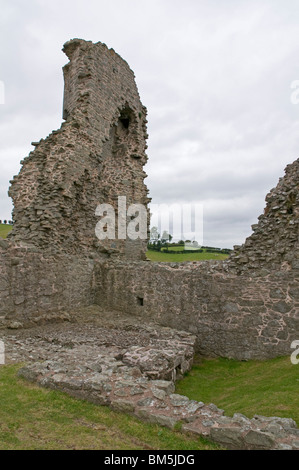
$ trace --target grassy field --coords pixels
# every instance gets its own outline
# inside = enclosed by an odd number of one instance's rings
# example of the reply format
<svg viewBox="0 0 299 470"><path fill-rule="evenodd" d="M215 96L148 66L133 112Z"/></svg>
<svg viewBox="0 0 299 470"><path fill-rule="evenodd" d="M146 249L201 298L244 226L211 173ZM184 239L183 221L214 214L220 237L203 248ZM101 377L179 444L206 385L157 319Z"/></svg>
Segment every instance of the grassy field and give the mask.
<svg viewBox="0 0 299 470"><path fill-rule="evenodd" d="M209 253L204 250L204 252L192 253L173 254L171 253L169 254L152 250L148 250L146 254L147 258L152 261L165 262L173 262L196 261L200 261L213 259L220 260L226 259L229 255L218 253ZM175 249L176 247L172 248L172 250L178 251L180 248Z"/></svg>
<svg viewBox="0 0 299 470"><path fill-rule="evenodd" d="M192 399L208 403L212 402L220 408L224 409L227 416L231 416L236 412L241 413L251 418L255 414L293 418L299 426L299 365L292 365L289 356L266 361L254 361L242 362L226 359L201 359L197 358L192 369L177 386L177 393L185 395Z"/></svg>
<svg viewBox="0 0 299 470"><path fill-rule="evenodd" d="M12 230L12 226L7 224L0 224L0 237L2 238L6 238L9 232Z"/></svg>
<svg viewBox="0 0 299 470"><path fill-rule="evenodd" d="M82 400L76 400L62 393L41 388L17 377L16 373L19 366L0 366L0 450L143 450L213 450L219 447L203 439L189 438L178 431L174 431L158 426L146 424L129 416L111 411L109 408L95 405Z"/></svg>

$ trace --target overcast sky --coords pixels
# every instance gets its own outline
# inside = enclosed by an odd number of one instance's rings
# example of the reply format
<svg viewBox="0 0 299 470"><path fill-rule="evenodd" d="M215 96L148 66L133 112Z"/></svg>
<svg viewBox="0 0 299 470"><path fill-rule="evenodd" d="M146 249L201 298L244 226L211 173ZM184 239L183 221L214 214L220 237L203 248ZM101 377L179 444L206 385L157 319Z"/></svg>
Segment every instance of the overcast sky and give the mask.
<svg viewBox="0 0 299 470"><path fill-rule="evenodd" d="M124 0L0 0L0 80L5 86L5 103L0 105L0 219L11 218L12 206L7 194L10 178L19 172L21 160L33 149L30 142L39 140L61 126L62 118L63 80L62 68L68 60L61 50L66 41L75 37L104 43L122 56L134 71L142 102L148 108L149 162L145 169L148 175L146 180L153 203L202 203L204 213L204 244L229 248L244 241L265 206L265 196L283 174L285 166L299 157L299 105L292 101L292 83L299 78L299 0Z"/></svg>

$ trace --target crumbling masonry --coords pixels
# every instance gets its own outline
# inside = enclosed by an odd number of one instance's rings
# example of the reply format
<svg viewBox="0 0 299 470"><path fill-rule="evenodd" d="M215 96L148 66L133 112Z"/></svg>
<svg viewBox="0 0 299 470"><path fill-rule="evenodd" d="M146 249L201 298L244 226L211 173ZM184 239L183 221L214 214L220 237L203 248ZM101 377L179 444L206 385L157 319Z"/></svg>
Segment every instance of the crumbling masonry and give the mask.
<svg viewBox="0 0 299 470"><path fill-rule="evenodd" d="M241 247L236 247L229 259L223 262L159 263L145 261L146 242L141 240L97 240L95 229L97 222L96 209L99 203L108 203L116 207L117 196L126 196L127 204L137 203L145 205L149 202L143 167L146 162L146 109L141 103L132 71L122 58L103 44L75 39L66 43L63 49L70 61L64 68L65 89L62 127L35 144L35 150L23 160L21 172L12 180L9 193L14 202L13 231L8 240L0 242L0 324L3 328L10 326L29 327L45 321L61 321L67 312L93 305L143 318L161 325L190 332L197 337L197 350L204 355L218 355L243 359L272 357L290 354L292 341L299 338L299 246L298 242L299 204L299 160L288 166L284 176L266 198L267 206L252 234Z"/></svg>

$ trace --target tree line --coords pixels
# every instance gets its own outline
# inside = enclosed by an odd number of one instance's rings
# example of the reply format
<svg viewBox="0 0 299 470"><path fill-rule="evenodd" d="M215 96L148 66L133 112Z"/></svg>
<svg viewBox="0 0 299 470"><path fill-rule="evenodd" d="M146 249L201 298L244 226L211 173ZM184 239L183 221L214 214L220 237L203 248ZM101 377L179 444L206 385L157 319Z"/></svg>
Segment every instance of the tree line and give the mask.
<svg viewBox="0 0 299 470"><path fill-rule="evenodd" d="M7 225L5 224L12 225L13 224L12 220L8 220L8 222L5 218L5 220L1 221L3 220L0 220L0 224L4 224Z"/></svg>
<svg viewBox="0 0 299 470"><path fill-rule="evenodd" d="M211 253L230 254L233 250L226 248L222 249L220 248L205 246L199 246L198 241L185 240L181 240L175 243L172 243L173 236L166 231L163 232L162 235L159 233L157 227L152 227L150 234L150 239L148 243L148 249L150 250L168 253L171 254L196 253L205 251ZM182 250L171 250L172 247L182 247ZM188 244L188 250L185 249L185 244Z"/></svg>

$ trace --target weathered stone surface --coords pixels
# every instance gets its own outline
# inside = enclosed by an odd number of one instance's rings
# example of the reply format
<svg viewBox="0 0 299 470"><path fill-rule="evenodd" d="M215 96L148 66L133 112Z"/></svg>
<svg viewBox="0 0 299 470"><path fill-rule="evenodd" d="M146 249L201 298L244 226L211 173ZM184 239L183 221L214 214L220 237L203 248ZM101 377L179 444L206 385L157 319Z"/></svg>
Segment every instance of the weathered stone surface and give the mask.
<svg viewBox="0 0 299 470"><path fill-rule="evenodd" d="M251 430L245 435L244 439L245 443L251 447L256 449L257 448L264 449L262 450L267 450L272 449L275 445L275 440L271 434L270 433L262 432L255 430Z"/></svg>
<svg viewBox="0 0 299 470"><path fill-rule="evenodd" d="M23 324L19 322L15 321L12 322L7 325L8 330L9 329L18 329L23 328Z"/></svg>
<svg viewBox="0 0 299 470"><path fill-rule="evenodd" d="M21 171L12 181L9 193L14 202L13 221L15 226L9 239L49 250L55 247L56 251L75 254L85 252L86 256L104 253L126 257L130 259L145 259L146 240L131 240L118 237L114 240L100 240L96 237L95 228L100 219L96 215L97 206L101 203L116 205L118 196L127 197L127 207L131 204L142 204L146 207L149 200L144 180L146 175L142 168L148 159L145 152L147 135L146 124L146 108L142 105L135 82L134 74L127 64L120 56L103 44L75 39L65 44L63 49L70 61L64 68L65 91L64 96L64 122L58 131L54 131L45 140L41 140L28 157L24 159Z"/></svg>
<svg viewBox="0 0 299 470"><path fill-rule="evenodd" d="M152 424L157 424L173 429L177 423L178 423L179 419L172 416L163 415L163 414L156 413L152 411L141 409L139 409L136 414L137 417L142 419L143 420Z"/></svg>
<svg viewBox="0 0 299 470"><path fill-rule="evenodd" d="M294 273L281 271L271 273L262 277L250 277L245 274L239 275L224 271L224 264L205 262L175 263L171 264L134 262L111 261L95 264L97 284L95 301L105 307L137 315L141 312L148 318L158 323L182 330L187 330L197 337L198 350L202 355L230 357L244 360L276 357L290 354L290 344L299 337L298 302L297 292L293 287L294 297L290 296L288 289L290 285L294 286ZM277 308L277 299L273 299L273 290L279 290L284 296L284 308ZM144 300L143 308L138 305L136 299L136 291L140 292ZM234 300L233 307L227 308L229 300ZM207 309L202 308L203 301ZM286 311L286 304L290 310Z"/></svg>
<svg viewBox="0 0 299 470"><path fill-rule="evenodd" d="M280 426L284 429L287 430L291 429L295 429L297 426L296 422L293 419L289 418L275 417L277 416L271 417L266 417L258 415L254 415L254 420L261 425L267 426L274 425Z"/></svg>
<svg viewBox="0 0 299 470"><path fill-rule="evenodd" d="M171 402L174 407L177 407L184 406L189 402L189 398L188 397L177 394L171 394L170 397Z"/></svg>
<svg viewBox="0 0 299 470"><path fill-rule="evenodd" d="M283 266L285 270L298 270L298 265L295 254L298 252L299 202L298 182L299 180L299 158L285 168L285 176L279 180L278 185L270 191L266 198L267 204L263 214L258 219L258 223L252 226L253 234L247 238L245 242L242 246L236 247L228 262L230 269L234 269L240 272L248 272L252 273L257 272L261 269L275 270ZM290 308L283 300L277 307L281 313L285 313Z"/></svg>
<svg viewBox="0 0 299 470"><path fill-rule="evenodd" d="M210 432L210 436L212 440L224 446L229 449L245 449L245 443L242 434L242 428L234 427L212 427Z"/></svg>
<svg viewBox="0 0 299 470"><path fill-rule="evenodd" d="M153 388L162 390L163 391L168 394L174 393L175 389L174 383L172 381L158 380L152 380L151 383Z"/></svg>
<svg viewBox="0 0 299 470"><path fill-rule="evenodd" d="M165 400L165 399L167 395L165 391L160 389L154 388L154 386L152 389L152 393L154 397L160 400Z"/></svg>
<svg viewBox="0 0 299 470"><path fill-rule="evenodd" d="M135 407L133 403L128 400L114 400L110 405L113 411L116 411L126 413L133 413L135 409Z"/></svg>
<svg viewBox="0 0 299 470"><path fill-rule="evenodd" d="M0 247L2 250L6 250L8 248L8 244L7 241L4 240L0 238Z"/></svg>

